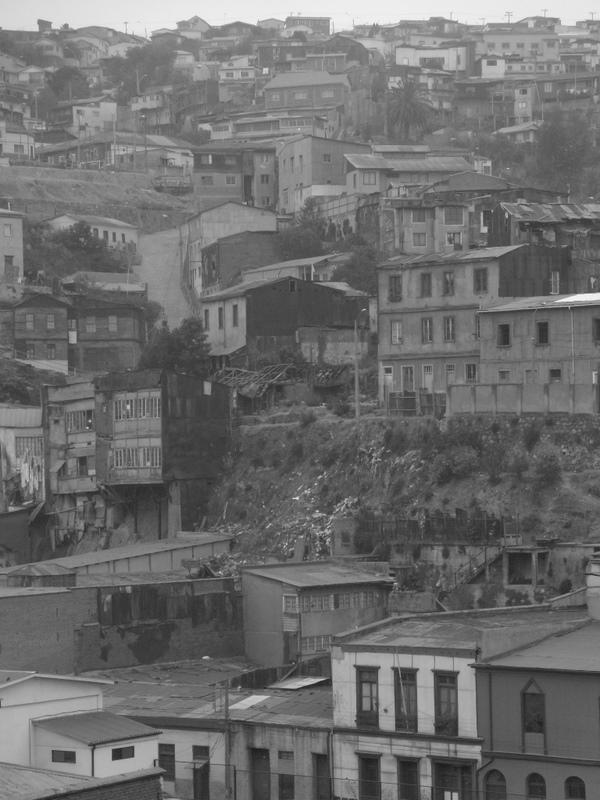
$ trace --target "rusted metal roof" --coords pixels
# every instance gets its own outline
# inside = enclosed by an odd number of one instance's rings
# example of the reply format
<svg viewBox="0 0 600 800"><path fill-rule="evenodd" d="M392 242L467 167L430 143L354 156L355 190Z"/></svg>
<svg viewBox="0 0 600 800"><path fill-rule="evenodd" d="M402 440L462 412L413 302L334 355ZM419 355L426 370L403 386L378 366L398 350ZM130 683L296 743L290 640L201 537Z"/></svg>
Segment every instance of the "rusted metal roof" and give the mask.
<svg viewBox="0 0 600 800"><path fill-rule="evenodd" d="M84 743L89 746L121 741L157 736L161 732L144 724L113 713L102 711L95 711L60 716L51 718L34 720L34 725L62 736Z"/></svg>
<svg viewBox="0 0 600 800"><path fill-rule="evenodd" d="M517 203L501 202L501 208L515 219L522 222L551 223L580 221L600 220L600 203Z"/></svg>

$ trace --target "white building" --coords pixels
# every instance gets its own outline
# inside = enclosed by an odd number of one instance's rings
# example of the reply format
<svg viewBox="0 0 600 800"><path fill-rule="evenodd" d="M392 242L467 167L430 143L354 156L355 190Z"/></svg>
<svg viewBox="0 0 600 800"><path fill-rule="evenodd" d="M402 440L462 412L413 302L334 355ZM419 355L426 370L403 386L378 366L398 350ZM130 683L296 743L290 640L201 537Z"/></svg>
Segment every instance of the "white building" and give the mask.
<svg viewBox="0 0 600 800"><path fill-rule="evenodd" d="M94 236L103 239L108 247L119 249L129 248L136 251L138 243L138 228L121 220L90 215L64 214L44 221L52 231L67 230L80 222L87 224L91 229Z"/></svg>

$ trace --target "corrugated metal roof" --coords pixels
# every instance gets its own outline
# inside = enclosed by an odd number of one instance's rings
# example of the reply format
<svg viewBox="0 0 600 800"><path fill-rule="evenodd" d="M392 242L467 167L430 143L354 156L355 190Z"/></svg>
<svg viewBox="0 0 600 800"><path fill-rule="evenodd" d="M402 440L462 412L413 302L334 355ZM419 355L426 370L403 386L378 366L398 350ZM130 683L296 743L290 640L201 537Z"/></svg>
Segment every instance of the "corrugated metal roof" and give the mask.
<svg viewBox="0 0 600 800"><path fill-rule="evenodd" d="M538 309L551 310L562 309L572 306L596 306L600 305L600 293L584 293L584 294L553 296L546 295L522 298L506 303L500 303L482 310L480 313L499 313Z"/></svg>
<svg viewBox="0 0 600 800"><path fill-rule="evenodd" d="M383 263L379 267L414 267L426 265L444 265L449 263L481 261L496 259L520 248L529 246L524 244L514 245L470 249L462 251L451 251L447 253L430 253L411 256L405 255L399 255Z"/></svg>
<svg viewBox="0 0 600 800"><path fill-rule="evenodd" d="M378 155L344 154L349 163L359 169L383 169L394 172L408 172L412 173L423 172L441 172L456 173L470 170L471 166L464 158L452 156L431 156L423 158L387 158Z"/></svg>
<svg viewBox="0 0 600 800"><path fill-rule="evenodd" d="M364 583L375 584L389 583L394 582L388 573L371 571L364 569L359 565L355 566L325 561L319 562L295 562L282 564L248 567L243 569L242 575L251 574L302 588L343 585L348 585Z"/></svg>
<svg viewBox="0 0 600 800"><path fill-rule="evenodd" d="M160 731L143 724L119 715L104 711L95 711L34 720L33 725L91 746L126 740L143 738L158 735Z"/></svg>
<svg viewBox="0 0 600 800"><path fill-rule="evenodd" d="M310 70L296 72L284 73L275 76L270 82L265 85L264 90L271 89L287 88L322 85L341 84L349 88L350 85L348 79L345 75L334 75L325 72Z"/></svg>
<svg viewBox="0 0 600 800"><path fill-rule="evenodd" d="M34 407L20 406L8 404L0 404L0 428L36 428L41 426L42 422L42 411L41 407Z"/></svg>
<svg viewBox="0 0 600 800"><path fill-rule="evenodd" d="M55 217L44 220L44 222L49 223L55 220L63 217L67 217L92 225L106 225L123 227L128 228L133 230L137 230L137 226L132 225L119 219L103 217L95 215L83 215L70 213L66 213Z"/></svg>
<svg viewBox="0 0 600 800"><path fill-rule="evenodd" d="M554 223L561 222L600 220L600 203L583 203L579 204L571 203L517 203L501 202L501 207L515 219L524 222Z"/></svg>

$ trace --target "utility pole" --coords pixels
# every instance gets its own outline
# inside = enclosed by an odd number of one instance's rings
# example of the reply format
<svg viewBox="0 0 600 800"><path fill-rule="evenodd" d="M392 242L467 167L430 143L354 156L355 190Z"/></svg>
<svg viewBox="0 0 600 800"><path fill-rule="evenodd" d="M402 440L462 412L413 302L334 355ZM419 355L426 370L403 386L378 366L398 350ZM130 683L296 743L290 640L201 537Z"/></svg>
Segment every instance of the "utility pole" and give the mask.
<svg viewBox="0 0 600 800"><path fill-rule="evenodd" d="M511 16L512 18L513 12L511 11L506 11L504 15L506 17L507 21L507 22L510 26L511 20Z"/></svg>

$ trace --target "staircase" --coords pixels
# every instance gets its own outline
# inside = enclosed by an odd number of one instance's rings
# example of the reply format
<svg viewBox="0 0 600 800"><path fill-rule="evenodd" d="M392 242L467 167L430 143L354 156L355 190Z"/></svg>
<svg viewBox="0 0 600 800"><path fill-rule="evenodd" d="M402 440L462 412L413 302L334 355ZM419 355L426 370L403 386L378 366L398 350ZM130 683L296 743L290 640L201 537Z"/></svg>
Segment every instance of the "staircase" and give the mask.
<svg viewBox="0 0 600 800"><path fill-rule="evenodd" d="M454 587L469 583L483 571L502 554L503 547L499 545L489 545L491 546L482 547L463 565L456 570L453 577Z"/></svg>

